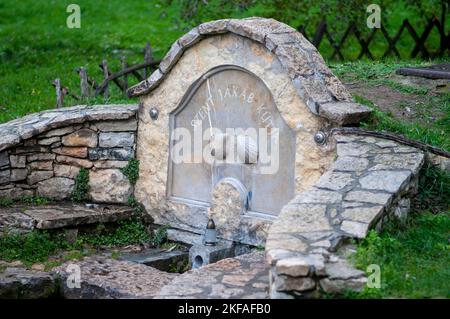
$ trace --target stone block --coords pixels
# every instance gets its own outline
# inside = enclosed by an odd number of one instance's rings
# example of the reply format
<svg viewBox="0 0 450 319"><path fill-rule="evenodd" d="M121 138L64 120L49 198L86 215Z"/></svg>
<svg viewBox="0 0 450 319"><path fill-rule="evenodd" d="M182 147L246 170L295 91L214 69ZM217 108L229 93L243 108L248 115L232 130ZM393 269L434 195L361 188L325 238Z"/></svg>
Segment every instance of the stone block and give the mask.
<svg viewBox="0 0 450 319"><path fill-rule="evenodd" d="M55 200L62 200L70 198L75 183L72 179L61 177L54 177L38 183L37 194L44 197Z"/></svg>
<svg viewBox="0 0 450 319"><path fill-rule="evenodd" d="M118 133L100 133L99 136L99 147L106 148L110 148L133 147L135 142L135 134L133 133L128 133L120 132Z"/></svg>
<svg viewBox="0 0 450 319"><path fill-rule="evenodd" d="M26 179L28 174L28 170L26 169L12 169L11 172L10 180L14 182L21 181Z"/></svg>
<svg viewBox="0 0 450 319"><path fill-rule="evenodd" d="M58 177L65 177L73 179L78 175L80 168L80 167L73 166L69 165L55 165L54 170L55 176Z"/></svg>
<svg viewBox="0 0 450 319"><path fill-rule="evenodd" d="M39 182L50 178L54 175L53 171L34 171L30 173L27 178L27 181L29 185L33 185Z"/></svg>
<svg viewBox="0 0 450 319"><path fill-rule="evenodd" d="M62 155L79 158L86 158L88 154L88 152L87 147L59 147L61 148L57 148L53 149L53 152L57 154Z"/></svg>
<svg viewBox="0 0 450 319"><path fill-rule="evenodd" d="M132 149L128 148L113 148L115 149L107 148L93 148L88 150L88 157L89 159L94 161L99 160L110 160L123 161L127 161L134 156L134 152Z"/></svg>
<svg viewBox="0 0 450 319"><path fill-rule="evenodd" d="M28 162L39 161L46 161L53 160L57 157L56 156L55 154L47 153L37 153L39 154L35 154L29 155L27 156L27 160Z"/></svg>
<svg viewBox="0 0 450 319"><path fill-rule="evenodd" d="M10 163L8 156L8 152L4 151L2 152L0 152L0 167L8 166Z"/></svg>
<svg viewBox="0 0 450 319"><path fill-rule="evenodd" d="M86 168L88 169L93 167L93 163L91 161L84 159L75 158L61 155L58 155L56 159L58 163L74 166Z"/></svg>
<svg viewBox="0 0 450 319"><path fill-rule="evenodd" d="M0 172L0 184L2 184L9 183L10 181L10 170L3 170L1 171Z"/></svg>
<svg viewBox="0 0 450 319"><path fill-rule="evenodd" d="M28 167L33 170L53 170L53 161L36 161L28 164Z"/></svg>
<svg viewBox="0 0 450 319"><path fill-rule="evenodd" d="M103 132L119 132L132 131L136 131L137 129L137 120L133 118L133 119L128 120L124 121L106 121L98 122L94 123L97 129Z"/></svg>
<svg viewBox="0 0 450 319"><path fill-rule="evenodd" d="M25 168L26 166L26 161L27 157L25 156L15 155L11 155L10 158L11 167L14 168Z"/></svg>
<svg viewBox="0 0 450 319"><path fill-rule="evenodd" d="M70 134L63 137L62 140L63 145L68 146L77 146L96 147L98 142L97 139L97 133L89 129L81 129L77 131L74 131L76 132Z"/></svg>
<svg viewBox="0 0 450 319"><path fill-rule="evenodd" d="M90 171L90 177L89 181L90 189L89 195L95 202L110 203L127 203L129 197L133 192L133 188L126 176L118 169L103 169L105 170Z"/></svg>

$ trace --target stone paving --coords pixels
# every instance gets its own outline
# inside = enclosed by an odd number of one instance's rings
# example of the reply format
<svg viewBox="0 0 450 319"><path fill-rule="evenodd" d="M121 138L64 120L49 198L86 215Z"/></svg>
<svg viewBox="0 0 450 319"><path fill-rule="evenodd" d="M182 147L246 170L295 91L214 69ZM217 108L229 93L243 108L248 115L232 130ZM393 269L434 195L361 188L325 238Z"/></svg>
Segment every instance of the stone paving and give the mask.
<svg viewBox="0 0 450 319"><path fill-rule="evenodd" d="M341 292L345 289L360 290L366 282L363 272L355 269L342 257L335 252L350 238L360 239L365 237L371 228L381 229L384 223L391 218L406 218L410 205L410 198L417 192L418 174L424 162L424 154L416 149L383 139L353 135L337 135L335 139L337 143L337 158L328 172L324 174L312 188L299 194L287 205L282 210L279 216L270 229L266 244L267 259L271 267L272 284L271 291L271 298L282 298L303 297L316 294L320 290L332 293Z"/></svg>
<svg viewBox="0 0 450 319"><path fill-rule="evenodd" d="M161 289L155 298L170 299L205 299L209 298L218 299L227 299L231 298L240 299L264 299L268 298L269 279L268 272L268 268L265 261L264 252L260 251L231 258L224 259L215 263L204 266L198 269L191 270L178 276L170 283Z"/></svg>

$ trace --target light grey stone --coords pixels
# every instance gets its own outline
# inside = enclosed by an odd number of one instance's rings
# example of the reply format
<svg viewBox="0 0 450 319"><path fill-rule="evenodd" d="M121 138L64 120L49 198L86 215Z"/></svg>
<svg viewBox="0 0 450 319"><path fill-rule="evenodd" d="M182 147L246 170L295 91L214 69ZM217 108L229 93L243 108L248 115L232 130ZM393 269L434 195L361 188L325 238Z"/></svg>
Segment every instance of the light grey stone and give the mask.
<svg viewBox="0 0 450 319"><path fill-rule="evenodd" d="M279 260L276 264L276 270L277 274L287 275L293 277L303 277L308 275L310 271L310 265L305 258L295 257Z"/></svg>
<svg viewBox="0 0 450 319"><path fill-rule="evenodd" d="M10 160L12 169L13 168L25 168L26 166L26 161L27 157L26 156L14 155L10 155Z"/></svg>
<svg viewBox="0 0 450 319"><path fill-rule="evenodd" d="M133 147L133 146L135 142L135 134L131 133L127 133L122 132L118 133L100 133L99 136L99 147L107 148L124 147Z"/></svg>
<svg viewBox="0 0 450 319"><path fill-rule="evenodd" d="M30 173L27 178L27 181L29 185L33 185L39 182L50 178L54 175L53 171L34 171Z"/></svg>
<svg viewBox="0 0 450 319"><path fill-rule="evenodd" d="M347 173L343 173L337 172L329 171L324 174L323 174L319 180L315 185L315 187L324 188L334 190L340 190L350 185L354 182L354 180L351 175L352 174Z"/></svg>
<svg viewBox="0 0 450 319"><path fill-rule="evenodd" d="M354 278L347 280L335 279L337 280L331 280L327 278L320 280L320 286L325 293L339 294L349 290L358 292L362 290L367 283L367 279L363 277L359 278Z"/></svg>
<svg viewBox="0 0 450 319"><path fill-rule="evenodd" d="M363 189L367 189L382 190L387 191L393 193L397 193L403 185L405 185L411 176L411 172L407 171L371 171L365 176L360 179L360 184Z"/></svg>
<svg viewBox="0 0 450 319"><path fill-rule="evenodd" d="M39 140L38 143L40 145L48 146L54 143L60 142L61 141L60 137L56 136L54 137L52 137Z"/></svg>
<svg viewBox="0 0 450 319"><path fill-rule="evenodd" d="M40 136L46 138L58 137L72 133L76 129L72 126L62 127L64 128L55 129L51 130Z"/></svg>
<svg viewBox="0 0 450 319"><path fill-rule="evenodd" d="M51 199L56 200L61 200L65 199L70 198L75 183L72 179L61 177L54 177L38 183L38 187L37 191L38 195Z"/></svg>
<svg viewBox="0 0 450 319"><path fill-rule="evenodd" d="M105 170L90 171L89 177L89 182L90 190L89 194L92 199L97 202L112 203L127 203L129 196L132 194L133 190L132 186L126 176L118 169L103 169Z"/></svg>
<svg viewBox="0 0 450 319"><path fill-rule="evenodd" d="M94 167L97 168L103 169L110 168L123 168L127 166L128 165L128 161L120 161L108 160L104 160L102 161L98 161L94 162Z"/></svg>
<svg viewBox="0 0 450 319"><path fill-rule="evenodd" d="M12 169L10 178L13 182L25 180L27 178L28 170L26 169Z"/></svg>
<svg viewBox="0 0 450 319"><path fill-rule="evenodd" d="M56 177L65 177L73 179L77 176L80 170L80 167L73 166L69 165L55 165L54 168L54 173Z"/></svg>
<svg viewBox="0 0 450 319"><path fill-rule="evenodd" d="M24 268L7 267L4 272L0 273L0 299L17 299L21 298L26 299L43 299L56 296L57 290L57 285L54 278L49 273L41 271L31 270Z"/></svg>
<svg viewBox="0 0 450 319"><path fill-rule="evenodd" d="M333 163L331 169L337 171L343 171L354 172L352 171L360 172L364 170L368 167L369 162L366 158L348 157L340 157L334 162Z"/></svg>
<svg viewBox="0 0 450 319"><path fill-rule="evenodd" d="M382 206L374 206L372 207L349 208L348 208L344 210L341 214L342 218L349 220L361 222L369 224L371 224L379 218L385 208Z"/></svg>
<svg viewBox="0 0 450 319"><path fill-rule="evenodd" d="M385 205L389 203L393 196L394 195L387 193L375 192L363 191L355 190L347 193L344 198L345 201L350 201L368 203L378 204Z"/></svg>
<svg viewBox="0 0 450 319"><path fill-rule="evenodd" d="M380 154L375 156L374 161L375 165L370 168L370 170L379 170L402 169L406 169L411 170L413 174L417 174L419 170L422 166L424 161L424 154L420 152L415 153L399 154Z"/></svg>
<svg viewBox="0 0 450 319"><path fill-rule="evenodd" d="M0 172L0 184L2 184L9 183L10 181L10 170L3 170L1 171Z"/></svg>
<svg viewBox="0 0 450 319"><path fill-rule="evenodd" d="M187 48L195 44L199 41L200 41L202 37L199 32L197 27L187 33L182 36L178 41L180 45L184 48Z"/></svg>
<svg viewBox="0 0 450 319"><path fill-rule="evenodd" d="M368 107L358 103L348 102L329 102L320 104L319 111L319 115L322 116L339 125L355 124L368 117L373 111Z"/></svg>
<svg viewBox="0 0 450 319"><path fill-rule="evenodd" d="M107 148L93 148L88 150L88 158L93 161L102 160L125 161L127 161L134 156L134 151L130 148L113 148L115 149Z"/></svg>
<svg viewBox="0 0 450 319"><path fill-rule="evenodd" d="M183 47L177 42L173 43L169 51L160 63L159 66L159 70L164 74L168 73L175 63L176 63L183 53Z"/></svg>
<svg viewBox="0 0 450 319"><path fill-rule="evenodd" d="M0 190L0 198L18 199L27 196L27 197L34 196L34 191L30 189L24 189L20 187L13 187L8 189Z"/></svg>
<svg viewBox="0 0 450 319"><path fill-rule="evenodd" d="M277 291L295 291L302 292L314 289L316 285L315 281L311 278L307 277L297 277L299 278L281 276L277 276L273 285Z"/></svg>
<svg viewBox="0 0 450 319"><path fill-rule="evenodd" d="M4 151L5 152L0 152L0 167L7 166L10 164L8 156L8 152Z"/></svg>
<svg viewBox="0 0 450 319"><path fill-rule="evenodd" d="M352 236L358 238L363 238L366 236L369 229L369 225L367 224L358 222L350 221L344 220L341 225L341 230L345 232L350 234Z"/></svg>
<svg viewBox="0 0 450 319"><path fill-rule="evenodd" d="M42 153L38 154L35 154L27 156L27 160L28 162L39 161L46 161L53 160L57 157L56 156L55 154L47 153Z"/></svg>
<svg viewBox="0 0 450 319"><path fill-rule="evenodd" d="M294 198L293 203L336 203L342 201L342 196L339 192L323 190L315 188L311 189L301 193Z"/></svg>
<svg viewBox="0 0 450 319"><path fill-rule="evenodd" d="M227 29L227 25L229 21L229 19L225 19L221 20L217 20L204 23L199 25L198 28L199 33L203 35L213 34L224 33L228 31Z"/></svg>
<svg viewBox="0 0 450 319"><path fill-rule="evenodd" d="M95 125L97 129L103 132L119 132L132 131L136 131L137 129L137 120L135 119L129 119L131 120L121 121L106 121L96 122Z"/></svg>

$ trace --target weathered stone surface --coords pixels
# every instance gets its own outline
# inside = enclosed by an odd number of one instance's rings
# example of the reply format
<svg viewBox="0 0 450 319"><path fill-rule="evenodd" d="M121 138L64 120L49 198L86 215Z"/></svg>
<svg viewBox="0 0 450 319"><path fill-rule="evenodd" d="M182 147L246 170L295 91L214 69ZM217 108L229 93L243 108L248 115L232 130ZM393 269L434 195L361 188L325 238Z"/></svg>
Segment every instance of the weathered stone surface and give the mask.
<svg viewBox="0 0 450 319"><path fill-rule="evenodd" d="M197 298L210 298L221 299L236 298L240 299L250 297L261 299L268 298L267 287L268 289L268 269L264 261L264 254L260 251L232 258L228 258L212 264L207 265L199 269L194 269L182 274L175 278L172 282L161 289L156 298L182 299Z"/></svg>
<svg viewBox="0 0 450 319"><path fill-rule="evenodd" d="M57 293L57 287L53 277L49 274L45 272L32 270L28 270L24 268L16 268L8 267L4 272L0 272L0 299L33 299L48 298Z"/></svg>
<svg viewBox="0 0 450 319"><path fill-rule="evenodd" d="M307 276L310 271L310 265L304 258L294 257L293 258L289 258L278 261L276 265L276 270L278 274L287 275L293 277L300 277Z"/></svg>
<svg viewBox="0 0 450 319"><path fill-rule="evenodd" d="M339 279L346 279L363 277L365 273L363 271L356 269L353 267L346 261L340 258L337 262L331 263L326 264L325 269L327 275L330 280Z"/></svg>
<svg viewBox="0 0 450 319"><path fill-rule="evenodd" d="M58 163L74 166L82 167L87 169L92 168L93 164L91 161L84 159L80 159L66 156L60 155L58 155L56 159Z"/></svg>
<svg viewBox="0 0 450 319"><path fill-rule="evenodd" d="M35 154L27 156L27 158L28 162L39 161L46 161L53 160L57 157L56 156L55 154L47 153L43 153L39 154Z"/></svg>
<svg viewBox="0 0 450 319"><path fill-rule="evenodd" d="M173 43L169 51L160 63L159 65L159 69L163 74L168 73L174 64L176 63L183 53L183 47L177 42Z"/></svg>
<svg viewBox="0 0 450 319"><path fill-rule="evenodd" d="M332 165L332 169L335 171L346 171L350 172L354 171L359 172L364 170L368 167L369 163L369 162L366 158L346 157L339 157Z"/></svg>
<svg viewBox="0 0 450 319"><path fill-rule="evenodd" d="M55 165L54 168L54 173L56 177L65 177L73 179L78 175L80 168L80 167L73 166L67 165Z"/></svg>
<svg viewBox="0 0 450 319"><path fill-rule="evenodd" d="M373 170L406 169L411 170L415 175L423 165L424 159L424 153L415 152L417 153L399 154L380 154L375 156L374 161L376 164L369 169Z"/></svg>
<svg viewBox="0 0 450 319"><path fill-rule="evenodd" d="M54 137L52 137L39 140L38 143L40 145L48 146L54 143L60 142L61 141L60 137L56 136Z"/></svg>
<svg viewBox="0 0 450 319"><path fill-rule="evenodd" d="M316 282L312 278L306 277L301 277L297 278L293 277L291 278L289 277L287 278L283 276L277 276L273 285L276 290L281 292L286 291L295 291L302 292L314 289L316 286Z"/></svg>
<svg viewBox="0 0 450 319"><path fill-rule="evenodd" d="M339 125L353 124L358 123L362 120L366 118L370 115L372 111L369 107L362 105L358 103L348 102L331 102L327 103L320 104L319 111L319 115L325 117Z"/></svg>
<svg viewBox="0 0 450 319"><path fill-rule="evenodd" d="M5 209L5 210L0 211L0 234L7 233L5 234L12 233L18 233L22 232L31 231L34 227L34 220L29 216L21 212L15 212L9 211Z"/></svg>
<svg viewBox="0 0 450 319"><path fill-rule="evenodd" d="M340 190L348 186L353 182L354 182L354 178L348 173L344 173L329 171L324 174L315 185L315 187L324 188L334 190Z"/></svg>
<svg viewBox="0 0 450 319"><path fill-rule="evenodd" d="M68 178L60 177L54 177L38 183L38 187L37 191L38 195L51 199L57 200L61 200L69 198L72 192L74 185L74 180Z"/></svg>
<svg viewBox="0 0 450 319"><path fill-rule="evenodd" d="M265 247L268 250L274 249L286 251L301 252L306 252L308 247L307 243L303 240L292 235L287 233L276 233L276 231L290 231L298 228L295 226L290 226L286 224L280 225L276 224L270 234L267 238Z"/></svg>
<svg viewBox="0 0 450 319"><path fill-rule="evenodd" d="M296 203L336 203L342 201L342 195L338 192L330 191L314 188L313 188L301 193L294 198L293 202Z"/></svg>
<svg viewBox="0 0 450 319"><path fill-rule="evenodd" d="M116 169L103 169L105 170L90 171L90 178L89 180L90 190L89 194L92 199L97 202L116 203L127 203L128 197L132 194L133 190L132 186L126 177L120 170Z"/></svg>
<svg viewBox="0 0 450 319"><path fill-rule="evenodd" d="M84 205L61 204L33 207L21 207L10 209L13 211L21 211L33 220L33 227L39 229L52 229L99 223L115 222L119 220L127 219L131 217L134 211L132 208L123 206L113 205L103 206L105 205L98 205L98 207L93 208L89 208Z"/></svg>
<svg viewBox="0 0 450 319"><path fill-rule="evenodd" d="M379 192L374 192L364 191L354 190L356 191L351 191L347 193L344 199L345 201L349 201L362 202L367 203L380 204L385 205L383 204L389 203L393 195L389 193Z"/></svg>
<svg viewBox="0 0 450 319"><path fill-rule="evenodd" d="M0 172L0 184L2 184L9 183L10 181L10 170L3 170L1 171Z"/></svg>
<svg viewBox="0 0 450 319"><path fill-rule="evenodd" d="M128 162L129 161L120 161L108 160L104 160L102 161L95 161L94 163L94 167L97 168L101 169L114 168L123 168L127 166Z"/></svg>
<svg viewBox="0 0 450 319"><path fill-rule="evenodd" d="M349 208L348 208L344 210L341 214L341 216L345 219L371 224L379 218L383 211L383 206L374 206L372 207Z"/></svg>
<svg viewBox="0 0 450 319"><path fill-rule="evenodd" d="M67 126L65 127L51 130L40 136L42 137L49 138L54 137L58 137L72 133L76 129L72 126Z"/></svg>
<svg viewBox="0 0 450 319"><path fill-rule="evenodd" d="M95 122L94 124L98 130L102 131L103 132L115 132L132 131L136 131L137 129L137 121L135 118L125 121L107 121Z"/></svg>
<svg viewBox="0 0 450 319"><path fill-rule="evenodd" d="M134 156L134 152L132 149L128 148L113 148L115 149L107 148L93 148L88 150L89 159L94 161L99 160L108 160L123 161L127 161Z"/></svg>
<svg viewBox="0 0 450 319"><path fill-rule="evenodd" d="M6 151L4 152L0 152L0 167L7 166L10 164L8 157L8 153Z"/></svg>
<svg viewBox="0 0 450 319"><path fill-rule="evenodd" d="M68 146L79 146L96 147L97 145L97 133L89 129L82 129L63 137L62 140L63 145Z"/></svg>
<svg viewBox="0 0 450 319"><path fill-rule="evenodd" d="M25 168L26 166L26 156L15 155L11 155L10 158L11 167L14 168Z"/></svg>
<svg viewBox="0 0 450 319"><path fill-rule="evenodd" d="M179 38L178 42L183 48L187 48L195 44L199 41L201 40L201 36L197 27L185 34L180 38Z"/></svg>
<svg viewBox="0 0 450 319"><path fill-rule="evenodd" d="M199 25L198 28L199 33L204 35L211 34L224 33L228 31L227 29L227 25L229 21L229 19L224 19L220 20L217 20L204 23Z"/></svg>
<svg viewBox="0 0 450 319"><path fill-rule="evenodd" d="M57 148L53 149L53 152L57 154L62 155L80 158L86 158L88 154L87 147L59 147L61 148Z"/></svg>
<svg viewBox="0 0 450 319"><path fill-rule="evenodd" d="M320 286L324 292L328 293L337 294L342 293L346 291L361 291L367 283L367 279L363 277L358 278L354 278L346 280L339 279L333 280L326 278L320 280Z"/></svg>
<svg viewBox="0 0 450 319"><path fill-rule="evenodd" d="M52 170L53 168L53 161L37 161L29 163L28 167L33 170Z"/></svg>
<svg viewBox="0 0 450 319"><path fill-rule="evenodd" d="M54 175L53 171L33 171L28 175L27 180L28 184L32 185L44 180L46 180L50 178Z"/></svg>
<svg viewBox="0 0 450 319"><path fill-rule="evenodd" d="M34 194L33 190L25 189L20 188L22 187L11 187L13 188L3 189L5 190L0 190L0 198L19 199L19 198L27 196L27 197L32 196L34 196Z"/></svg>
<svg viewBox="0 0 450 319"><path fill-rule="evenodd" d="M173 279L177 277L177 274L164 272L148 266L125 261L120 261L98 256L84 258L82 261L71 261L54 269L55 274L61 278L63 297L69 299L107 299L130 298L152 298L156 295L162 287L170 283ZM80 266L82 277L81 288L69 288L66 283L70 273L69 265L74 263Z"/></svg>
<svg viewBox="0 0 450 319"><path fill-rule="evenodd" d="M131 133L100 133L99 136L99 147L108 148L125 147L129 147L129 148L133 147L133 146L135 142L135 134Z"/></svg>
<svg viewBox="0 0 450 319"><path fill-rule="evenodd" d="M356 238L363 238L366 236L369 229L369 224L351 221L343 221L341 225L341 230L348 233L352 236Z"/></svg>
<svg viewBox="0 0 450 319"><path fill-rule="evenodd" d="M26 169L12 169L11 171L10 180L13 181L21 181L26 179L28 174L28 170Z"/></svg>
<svg viewBox="0 0 450 319"><path fill-rule="evenodd" d="M401 187L408 181L412 173L408 171L371 171L365 176L360 179L360 184L363 189L367 189L382 190L394 193L398 192Z"/></svg>

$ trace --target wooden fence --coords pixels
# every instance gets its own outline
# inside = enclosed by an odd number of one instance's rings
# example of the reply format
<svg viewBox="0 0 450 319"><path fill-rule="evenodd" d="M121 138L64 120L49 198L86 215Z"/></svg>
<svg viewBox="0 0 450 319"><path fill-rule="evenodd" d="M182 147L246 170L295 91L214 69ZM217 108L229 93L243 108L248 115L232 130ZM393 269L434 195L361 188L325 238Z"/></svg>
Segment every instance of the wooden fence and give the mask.
<svg viewBox="0 0 450 319"><path fill-rule="evenodd" d="M318 48L324 39L328 40L333 50L330 56L326 57L331 59L346 60L343 49L350 36L354 35L361 47L360 51L357 58L359 59L365 56L370 59L374 59L374 55L371 51L369 47L377 32L381 32L384 38L387 42L387 48L381 57L394 56L401 58L398 48L396 46L404 33L408 31L414 41L410 55L410 57L414 58L420 55L425 59L431 56L430 52L426 48L425 44L433 28L437 28L440 38L440 42L439 51L433 55L442 56L449 55L450 45L450 33L445 35L445 24L446 8L443 7L441 19L434 17L427 20L427 23L423 31L419 33L408 20L404 20L400 28L392 37L381 23L381 28L372 30L369 34L364 36L356 23L351 22L339 40L335 38L335 34L324 21L319 24L314 35L309 37L303 25L297 29ZM120 57L121 70L114 73L109 69L107 60L103 60L99 65L102 73L102 82L98 83L88 75L86 68L81 67L77 69L80 78L80 96L71 91L61 83L60 79L56 79L53 83L56 90L56 108L64 106L64 97L69 96L76 100L84 100L90 97L94 97L103 95L107 99L110 95L109 84L114 83L126 96L126 91L129 86L129 78L133 77L139 81L147 78L158 66L160 61L154 60L151 47L148 42L143 51L143 62L133 65L128 64L125 56Z"/></svg>

